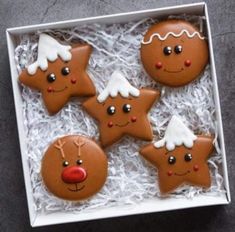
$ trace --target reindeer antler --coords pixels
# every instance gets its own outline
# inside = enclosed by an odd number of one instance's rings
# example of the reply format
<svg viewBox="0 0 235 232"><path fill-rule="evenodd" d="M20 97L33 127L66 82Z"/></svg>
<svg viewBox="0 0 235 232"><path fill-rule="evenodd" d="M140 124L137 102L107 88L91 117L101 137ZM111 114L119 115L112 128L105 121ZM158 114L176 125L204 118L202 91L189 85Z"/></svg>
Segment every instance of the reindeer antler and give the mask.
<svg viewBox="0 0 235 232"><path fill-rule="evenodd" d="M84 144L85 146L85 143L82 139L78 138L78 139L74 141L74 143L78 148L78 156L79 158L81 156L80 152L81 154L81 148Z"/></svg>
<svg viewBox="0 0 235 232"><path fill-rule="evenodd" d="M53 145L58 149L59 149L63 158L65 158L65 156L64 152L63 147L66 142L65 141L63 142L59 139L57 143L58 144Z"/></svg>

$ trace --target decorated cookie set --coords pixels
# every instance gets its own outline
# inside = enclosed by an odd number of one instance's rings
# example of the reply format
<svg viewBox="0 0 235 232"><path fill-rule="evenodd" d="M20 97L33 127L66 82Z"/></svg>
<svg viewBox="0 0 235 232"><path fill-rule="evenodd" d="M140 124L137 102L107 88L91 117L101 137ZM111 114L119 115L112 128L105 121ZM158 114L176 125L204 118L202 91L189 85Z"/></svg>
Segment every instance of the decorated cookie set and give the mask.
<svg viewBox="0 0 235 232"><path fill-rule="evenodd" d="M160 97L160 92L154 88L137 88L129 82L121 71L114 71L104 89L97 93L93 82L86 70L92 50L90 44L82 44L64 45L52 37L44 33L39 36L37 60L20 73L19 79L22 84L37 90L41 93L44 104L52 118L69 102L71 97L83 97L77 100L82 101L83 109L97 122L100 134L100 146L90 138L79 135L69 135L56 139L48 148L42 160L41 173L43 181L50 192L62 199L77 201L88 198L98 192L105 183L108 173L108 161L102 148L110 146L120 140L123 136L128 135L139 140L152 141L154 135L148 113ZM182 20L168 20L156 24L149 28L141 43L140 55L143 66L148 75L156 82L166 86L175 87L183 86L196 79L208 63L208 47L204 36L191 24ZM213 136L196 135L186 127L178 116L173 115L168 125L163 138L140 148L139 154L157 167L159 187L162 194L172 192L183 184L205 187L209 187L211 183L207 160L213 151Z"/></svg>

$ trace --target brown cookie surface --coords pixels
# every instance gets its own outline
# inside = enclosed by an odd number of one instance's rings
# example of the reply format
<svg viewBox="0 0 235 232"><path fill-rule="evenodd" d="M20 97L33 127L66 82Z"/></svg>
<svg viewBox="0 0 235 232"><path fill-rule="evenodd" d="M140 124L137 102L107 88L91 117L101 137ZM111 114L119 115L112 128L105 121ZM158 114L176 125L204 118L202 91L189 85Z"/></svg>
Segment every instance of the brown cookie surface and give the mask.
<svg viewBox="0 0 235 232"><path fill-rule="evenodd" d="M189 184L204 187L210 187L211 181L209 169L207 164L207 160L209 156L213 150L212 138L204 136L198 136L197 140L191 149L189 149L183 145L177 147L172 151L168 151L165 146L161 148L157 148L152 144L148 145L140 150L140 154L155 166L157 167L158 171L159 185L161 193L166 193L171 192L181 185L184 184Z"/></svg>
<svg viewBox="0 0 235 232"><path fill-rule="evenodd" d="M49 42L46 55L41 55L45 53L39 46L39 57L37 61L22 72L19 77L19 81L25 85L41 92L44 103L48 111L51 115L55 114L69 101L70 97L79 97L92 96L96 93L94 85L90 78L86 72L86 69L92 48L89 44L84 45L78 44L74 47L59 45L66 48L64 48L64 52L68 57L62 55L58 48L49 50ZM52 43L59 43L47 35L44 35L45 38L38 41L44 45L48 43L47 39ZM56 56L51 58L51 54ZM40 58L42 61L40 64Z"/></svg>
<svg viewBox="0 0 235 232"><path fill-rule="evenodd" d="M106 88L99 96L95 96L85 101L83 105L87 112L99 122L99 127L101 144L105 147L110 145L114 143L118 140L125 135L129 135L139 139L151 141L153 136L153 135L150 123L147 115L155 101L159 99L160 95L159 91L152 90L148 89L141 89L139 90L133 87L125 80L123 76L120 75L116 78L115 76L111 78L111 82L109 82L108 86L111 91L111 95L115 92L115 96L111 96L106 90L108 89ZM127 92L132 90L137 92L138 94L135 96ZM103 93L107 93L106 97L102 99ZM114 86L109 85L116 79ZM122 89L123 84L125 87ZM103 100L100 102L99 100Z"/></svg>
<svg viewBox="0 0 235 232"><path fill-rule="evenodd" d="M192 134L190 130L185 127L177 118L173 118L169 124L164 138L153 144L150 144L144 147L140 150L140 154L152 164L157 167L158 171L159 186L161 193L165 194L173 191L183 184L187 184L209 188L210 187L211 181L209 169L207 162L207 160L213 151L213 137L200 135L196 136Z"/></svg>
<svg viewBox="0 0 235 232"><path fill-rule="evenodd" d="M142 64L143 64L144 68L151 78L158 82L172 87L176 87L185 85L197 78L204 69L208 62L209 51L208 50L208 46L204 36L200 33L198 29L186 21L180 20L175 20L171 20L163 21L152 26L145 35L142 42L140 51Z"/></svg>
<svg viewBox="0 0 235 232"><path fill-rule="evenodd" d="M102 187L106 181L108 164L106 156L102 149L92 140L86 137L77 135L69 135L58 139L49 146L42 160L41 173L44 183L50 192L51 192L58 197L66 200L79 201L90 197L98 192Z"/></svg>

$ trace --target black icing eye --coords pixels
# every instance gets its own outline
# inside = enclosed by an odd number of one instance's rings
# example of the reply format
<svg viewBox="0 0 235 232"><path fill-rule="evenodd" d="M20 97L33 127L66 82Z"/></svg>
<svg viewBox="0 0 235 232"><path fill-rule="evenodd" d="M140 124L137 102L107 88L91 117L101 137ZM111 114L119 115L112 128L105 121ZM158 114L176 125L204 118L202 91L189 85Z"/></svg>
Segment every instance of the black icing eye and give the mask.
<svg viewBox="0 0 235 232"><path fill-rule="evenodd" d="M165 55L170 55L172 52L172 48L169 46L165 46L167 47L164 47L163 51Z"/></svg>
<svg viewBox="0 0 235 232"><path fill-rule="evenodd" d="M125 113L129 113L131 110L131 105L129 104L124 104L123 106L123 110Z"/></svg>
<svg viewBox="0 0 235 232"><path fill-rule="evenodd" d="M77 159L77 164L80 165L84 162L80 159L78 161Z"/></svg>
<svg viewBox="0 0 235 232"><path fill-rule="evenodd" d="M115 114L116 108L114 106L110 106L107 108L107 112L110 116L111 115Z"/></svg>
<svg viewBox="0 0 235 232"><path fill-rule="evenodd" d="M56 75L54 73L50 73L47 77L47 81L51 83L55 81L56 79Z"/></svg>
<svg viewBox="0 0 235 232"><path fill-rule="evenodd" d="M168 163L172 165L175 164L176 160L177 159L173 156L169 156L168 161Z"/></svg>
<svg viewBox="0 0 235 232"><path fill-rule="evenodd" d="M182 47L181 45L176 45L174 49L174 50L176 54L180 54L181 53L183 48Z"/></svg>
<svg viewBox="0 0 235 232"><path fill-rule="evenodd" d="M64 167L66 167L70 164L69 163L68 161L64 161L63 164Z"/></svg>
<svg viewBox="0 0 235 232"><path fill-rule="evenodd" d="M62 75L66 76L67 75L70 73L70 69L67 67L65 67L61 69L61 71Z"/></svg>
<svg viewBox="0 0 235 232"><path fill-rule="evenodd" d="M188 153L184 156L185 161L188 162L192 160L192 154Z"/></svg>

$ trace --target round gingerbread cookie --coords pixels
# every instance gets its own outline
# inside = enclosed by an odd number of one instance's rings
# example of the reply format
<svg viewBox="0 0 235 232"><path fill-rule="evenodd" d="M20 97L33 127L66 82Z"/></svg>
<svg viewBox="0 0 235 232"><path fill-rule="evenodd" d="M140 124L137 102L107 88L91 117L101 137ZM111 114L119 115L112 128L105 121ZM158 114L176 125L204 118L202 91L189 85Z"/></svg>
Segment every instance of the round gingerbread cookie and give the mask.
<svg viewBox="0 0 235 232"><path fill-rule="evenodd" d="M213 151L213 136L195 135L182 123L180 119L175 116L173 116L166 130L164 138L152 144L147 145L140 150L140 154L158 168L159 187L162 194L165 194L173 191L181 185L186 184L208 188L211 184L210 172L208 167L207 160Z"/></svg>
<svg viewBox="0 0 235 232"><path fill-rule="evenodd" d="M51 115L55 114L61 110L71 97L82 97L95 95L96 91L94 85L86 71L87 64L92 50L91 46L87 44L76 44L76 47L61 44L52 37L46 34L40 34L38 45L38 56L36 61L23 70L19 77L19 81L25 85L41 92L44 103L48 111Z"/></svg>
<svg viewBox="0 0 235 232"><path fill-rule="evenodd" d="M50 145L45 154L42 161L41 174L44 182L49 191L58 197L66 200L77 201L88 198L98 192L102 187L106 181L108 164L106 156L102 149L92 140L86 137L77 135L69 135L58 139Z"/></svg>
<svg viewBox="0 0 235 232"><path fill-rule="evenodd" d="M208 58L209 54L208 47L205 37L200 33L198 29L188 22L181 20L175 20L171 20L163 21L152 26L147 32L142 40L140 52L141 56L141 60L145 69L149 76L159 83L173 87L176 87L185 85L197 78L204 69L208 62Z"/></svg>

